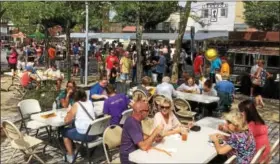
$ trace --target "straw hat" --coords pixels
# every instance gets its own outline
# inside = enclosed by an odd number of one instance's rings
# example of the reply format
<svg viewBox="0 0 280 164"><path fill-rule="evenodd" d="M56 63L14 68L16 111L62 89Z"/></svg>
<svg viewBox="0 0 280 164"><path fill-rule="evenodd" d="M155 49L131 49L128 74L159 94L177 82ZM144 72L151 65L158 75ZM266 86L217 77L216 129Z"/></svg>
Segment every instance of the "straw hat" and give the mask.
<svg viewBox="0 0 280 164"><path fill-rule="evenodd" d="M234 125L238 127L238 130L243 131L244 131L248 130L248 126L244 119L243 115L237 110L233 110L228 113L225 113L223 116L224 119L230 122Z"/></svg>

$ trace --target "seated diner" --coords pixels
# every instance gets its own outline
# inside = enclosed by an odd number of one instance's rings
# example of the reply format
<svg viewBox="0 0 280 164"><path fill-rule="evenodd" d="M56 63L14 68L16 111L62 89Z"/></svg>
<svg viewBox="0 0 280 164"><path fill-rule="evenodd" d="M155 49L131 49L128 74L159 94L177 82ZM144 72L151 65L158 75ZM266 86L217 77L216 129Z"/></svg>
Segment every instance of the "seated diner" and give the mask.
<svg viewBox="0 0 280 164"><path fill-rule="evenodd" d="M98 82L91 87L90 90L90 99L92 102L97 101L101 101L107 99L108 97L105 89L108 83L107 76L101 76L99 80L99 82Z"/></svg>
<svg viewBox="0 0 280 164"><path fill-rule="evenodd" d="M122 112L123 112L128 109L128 105L130 104L130 100L128 98L125 94L120 94L116 93L116 89L115 88L112 84L108 84L106 88L106 93L107 93L109 97L104 101L104 105L103 112L105 115L109 115L111 116L110 125L119 125L120 121L122 117Z"/></svg>
<svg viewBox="0 0 280 164"><path fill-rule="evenodd" d="M62 133L65 147L67 151L66 158L69 163L72 163L74 158L74 154L73 150L72 143L73 140L78 141L85 141L89 142L94 140L97 136L87 136L86 133L88 129L91 122L96 119L95 114L95 112L91 101L87 100L87 96L84 90L79 90L75 92L74 98L75 102L68 113L67 114L64 120L65 123L68 124L72 123L74 119L75 121L75 127L73 128L65 128Z"/></svg>
<svg viewBox="0 0 280 164"><path fill-rule="evenodd" d="M224 115L224 119L225 119L227 123L226 122L225 126L230 133L230 135L229 136L225 136L220 134L214 134L210 135L210 139L214 144L216 150L219 155L227 155L229 159L234 154L237 158L237 163L245 164L249 164L250 162L253 158L256 152L256 146L254 138L250 130L249 132L248 126L242 115L239 111L235 110L232 110L232 111ZM226 141L223 144L222 141Z"/></svg>
<svg viewBox="0 0 280 164"><path fill-rule="evenodd" d="M74 103L74 99L73 97L76 91L76 85L75 81L70 81L72 80L68 81L66 85L66 89L61 91L59 94L57 100L58 98L58 103L57 108L68 108L70 104L71 107Z"/></svg>
<svg viewBox="0 0 280 164"><path fill-rule="evenodd" d="M179 91L190 93L193 93L200 94L200 90L197 84L196 85L193 77L188 77L190 78L186 79L186 82L180 85L177 89Z"/></svg>

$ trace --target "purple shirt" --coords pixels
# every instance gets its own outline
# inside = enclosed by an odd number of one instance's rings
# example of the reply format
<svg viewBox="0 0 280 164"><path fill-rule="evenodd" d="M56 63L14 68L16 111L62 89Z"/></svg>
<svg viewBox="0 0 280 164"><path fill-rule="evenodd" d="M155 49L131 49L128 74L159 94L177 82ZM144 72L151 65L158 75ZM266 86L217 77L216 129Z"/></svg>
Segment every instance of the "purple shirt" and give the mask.
<svg viewBox="0 0 280 164"><path fill-rule="evenodd" d="M103 113L111 116L110 125L119 125L119 123L122 117L122 112L126 110L130 101L126 96L127 95L121 94L117 94L114 96L110 97L104 101L104 106Z"/></svg>
<svg viewBox="0 0 280 164"><path fill-rule="evenodd" d="M127 118L124 124L123 129L121 141L120 152L120 159L122 164L126 164L130 163L128 158L129 154L130 153L138 149L138 147L137 145L139 142L144 140L143 135L142 129L141 122L131 116Z"/></svg>

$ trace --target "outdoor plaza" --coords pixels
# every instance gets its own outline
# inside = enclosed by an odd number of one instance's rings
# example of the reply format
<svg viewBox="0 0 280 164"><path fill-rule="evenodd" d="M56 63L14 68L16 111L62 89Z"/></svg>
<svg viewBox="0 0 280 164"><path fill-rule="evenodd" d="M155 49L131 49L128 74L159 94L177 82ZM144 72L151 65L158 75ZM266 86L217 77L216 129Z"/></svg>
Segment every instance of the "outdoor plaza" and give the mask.
<svg viewBox="0 0 280 164"><path fill-rule="evenodd" d="M154 145L157 148L167 151L170 155L155 150L151 150L147 152L138 150L129 155L130 160L136 163L204 163L208 163L217 156L214 146L209 143L209 135L215 133L223 133L217 129L219 124L225 121L216 117L207 117L207 116L195 121L195 125L199 125L202 129L198 132L190 131L188 134L187 141L182 141L180 135L173 135L164 138L164 142ZM36 136L42 140L42 143L36 147L36 152L40 152L37 155L46 163L65 163L64 156L65 150L58 130L65 125L64 118L67 114L67 109L57 109L46 112L40 112L37 114L31 114L30 116L31 122L38 122L37 125L27 125L35 129L35 130L29 130L31 136ZM8 120L14 122L19 128L21 123L21 115L16 104L18 103L21 96L15 89L15 87L11 87L9 91L1 91L1 121ZM268 126L268 132L271 145L274 144L279 137L279 115L278 111L279 101L273 100L265 99L266 107L258 110ZM18 151L15 153L8 138L4 137L2 132L1 139L1 163L6 163L9 158L13 157L9 163L21 163L27 160L29 156L25 156L22 152ZM96 146L90 157L93 163L107 163L103 145L104 141L100 140ZM189 101L195 101L201 103L209 103L218 101L218 98L207 96L202 97L202 95L191 95L188 93L178 92L179 97ZM12 82L7 72L5 76L0 79L7 81L0 87L3 89L8 88ZM76 162L81 163L89 161L88 160L84 149L79 156ZM94 103L97 116L98 115L102 115L103 109L102 110L103 102ZM152 117L147 122L142 124L144 132L152 128ZM232 107L235 108L239 102L247 98L243 95L237 95ZM41 124L53 130L51 135L43 128L36 135L36 130ZM110 154L112 161L119 158L118 148ZM279 155L275 155L271 163L278 163L279 159ZM45 118L41 116L52 113L55 113L55 117ZM41 163L33 159L32 158L31 163ZM21 133L26 134L25 128L22 128ZM36 104L32 104L31 107L35 108ZM124 119L125 119L127 115L123 115ZM118 136L109 136L114 138ZM196 150L192 148L196 146ZM203 149L203 156L201 153ZM154 158L159 156L161 158ZM106 127L104 127L103 132Z"/></svg>
<svg viewBox="0 0 280 164"><path fill-rule="evenodd" d="M244 164L272 164L280 163L279 153L280 119L280 47L280 19L279 15L280 3L261 1L223 1L219 2L197 1L129 1L43 1L17 2L7 1L0 4L1 96L1 164L24 163L36 164L41 163L120 163L124 164L147 163L173 163Z"/></svg>

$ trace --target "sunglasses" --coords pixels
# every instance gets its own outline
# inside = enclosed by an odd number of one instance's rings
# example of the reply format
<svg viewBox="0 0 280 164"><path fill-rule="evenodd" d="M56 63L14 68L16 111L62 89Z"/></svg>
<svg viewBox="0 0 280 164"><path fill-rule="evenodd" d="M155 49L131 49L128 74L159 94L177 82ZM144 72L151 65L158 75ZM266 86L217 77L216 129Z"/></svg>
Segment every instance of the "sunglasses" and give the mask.
<svg viewBox="0 0 280 164"><path fill-rule="evenodd" d="M161 109L170 109L170 106L161 106Z"/></svg>

